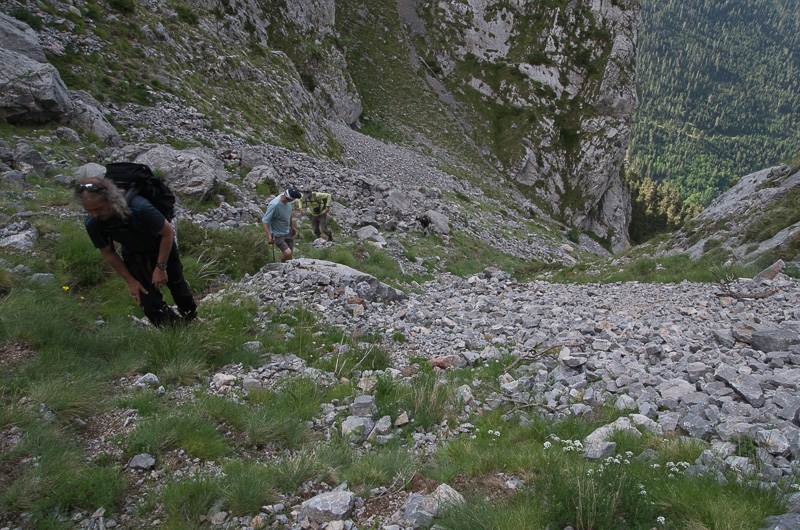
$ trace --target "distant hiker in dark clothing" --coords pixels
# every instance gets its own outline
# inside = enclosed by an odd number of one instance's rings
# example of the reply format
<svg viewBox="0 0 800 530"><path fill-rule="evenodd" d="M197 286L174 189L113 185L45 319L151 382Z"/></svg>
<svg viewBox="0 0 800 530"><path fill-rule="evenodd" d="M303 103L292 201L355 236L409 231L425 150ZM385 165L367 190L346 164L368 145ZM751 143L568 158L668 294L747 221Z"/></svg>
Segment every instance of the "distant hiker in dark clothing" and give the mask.
<svg viewBox="0 0 800 530"><path fill-rule="evenodd" d="M325 233L329 241L333 241L331 229L327 226L327 214L329 213L331 205L331 195L327 193L317 192L305 190L299 204L299 209L301 216L304 212L304 208L308 208L310 215L312 228L316 237L320 237L322 233Z"/></svg>
<svg viewBox="0 0 800 530"><path fill-rule="evenodd" d="M179 257L173 226L145 197L135 196L128 205L119 187L109 180L98 178L86 178L78 184L75 194L76 199L89 215L84 223L94 246L99 249L105 261L126 281L130 292L142 308L149 321L156 326L185 323L197 318L197 306L183 274L183 267ZM180 315L164 302L160 289L164 286L168 288L178 308ZM115 248L115 242L121 246L121 258Z"/></svg>
<svg viewBox="0 0 800 530"><path fill-rule="evenodd" d="M269 243L274 244L282 251L281 258L281 262L285 262L291 260L293 255L293 241L297 231L292 218L292 207L291 203L301 197L300 191L293 189L288 189L270 202L262 219L262 225L269 238Z"/></svg>
<svg viewBox="0 0 800 530"><path fill-rule="evenodd" d="M431 224L431 220L429 216L422 214L424 215L418 216L417 215L416 219L421 225L423 229L423 233L426 237L428 235L429 227Z"/></svg>

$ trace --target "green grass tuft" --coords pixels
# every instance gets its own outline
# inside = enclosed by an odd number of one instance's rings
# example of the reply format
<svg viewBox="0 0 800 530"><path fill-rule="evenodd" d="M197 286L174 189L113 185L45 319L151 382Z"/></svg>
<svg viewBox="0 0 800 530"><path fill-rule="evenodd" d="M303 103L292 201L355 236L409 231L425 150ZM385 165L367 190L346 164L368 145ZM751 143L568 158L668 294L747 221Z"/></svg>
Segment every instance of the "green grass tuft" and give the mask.
<svg viewBox="0 0 800 530"><path fill-rule="evenodd" d="M145 452L156 455L160 455L170 449L179 448L197 458L210 459L216 459L227 454L229 449L222 434L217 430L214 424L196 414L185 410L181 415L165 416L158 416L142 422L129 436L127 446L128 453L133 454Z"/></svg>
<svg viewBox="0 0 800 530"><path fill-rule="evenodd" d="M164 508L167 518L163 528L170 530L175 530L200 527L213 503L222 495L223 489L218 480L204 477L199 475L189 479L170 482L164 488L159 496Z"/></svg>
<svg viewBox="0 0 800 530"><path fill-rule="evenodd" d="M245 515L259 512L261 506L272 504L277 498L279 477L273 466L254 461L235 460L225 465L224 469L226 476L221 485L222 494L227 508L235 515Z"/></svg>

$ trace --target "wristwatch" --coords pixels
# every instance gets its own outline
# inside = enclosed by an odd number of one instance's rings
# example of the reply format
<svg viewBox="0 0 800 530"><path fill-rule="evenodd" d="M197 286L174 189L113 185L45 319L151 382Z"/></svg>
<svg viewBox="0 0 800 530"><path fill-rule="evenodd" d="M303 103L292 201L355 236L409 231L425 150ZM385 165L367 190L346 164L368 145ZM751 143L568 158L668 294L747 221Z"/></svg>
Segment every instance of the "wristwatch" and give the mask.
<svg viewBox="0 0 800 530"><path fill-rule="evenodd" d="M156 263L156 265L159 269L164 270L168 269L167 268L167 263Z"/></svg>

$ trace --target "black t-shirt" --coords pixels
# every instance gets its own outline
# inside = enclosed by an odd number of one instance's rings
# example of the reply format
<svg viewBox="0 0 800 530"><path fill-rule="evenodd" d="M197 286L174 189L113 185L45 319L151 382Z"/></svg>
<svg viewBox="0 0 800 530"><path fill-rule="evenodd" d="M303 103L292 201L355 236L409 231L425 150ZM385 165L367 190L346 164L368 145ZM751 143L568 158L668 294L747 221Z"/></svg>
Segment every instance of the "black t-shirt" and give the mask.
<svg viewBox="0 0 800 530"><path fill-rule="evenodd" d="M157 250L161 236L157 234L164 226L165 218L151 203L142 197L137 196L130 202L131 214L129 218L125 220L118 216L113 217L105 221L100 221L88 216L85 223L87 231L94 246L99 249L107 247L113 240L122 246L123 255L143 253Z"/></svg>

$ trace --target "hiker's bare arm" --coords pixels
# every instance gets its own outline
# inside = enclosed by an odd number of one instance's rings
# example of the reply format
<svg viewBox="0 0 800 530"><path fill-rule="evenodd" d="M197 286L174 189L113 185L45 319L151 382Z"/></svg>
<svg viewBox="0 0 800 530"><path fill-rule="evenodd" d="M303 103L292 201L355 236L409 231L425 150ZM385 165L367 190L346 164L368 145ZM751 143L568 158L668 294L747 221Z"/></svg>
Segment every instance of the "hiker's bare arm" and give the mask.
<svg viewBox="0 0 800 530"><path fill-rule="evenodd" d="M274 242L274 238L270 231L268 224L268 223L262 221L262 225L265 231L268 236L269 242L272 243Z"/></svg>

